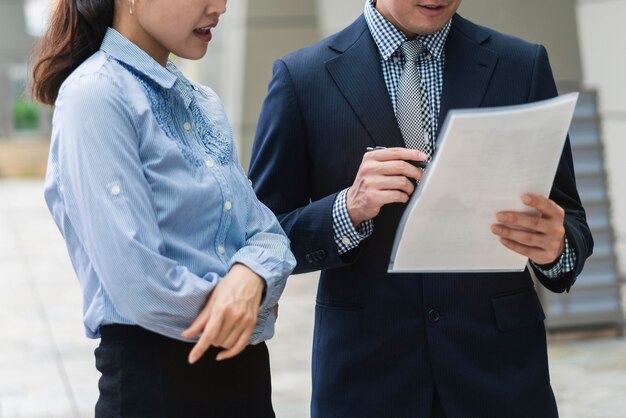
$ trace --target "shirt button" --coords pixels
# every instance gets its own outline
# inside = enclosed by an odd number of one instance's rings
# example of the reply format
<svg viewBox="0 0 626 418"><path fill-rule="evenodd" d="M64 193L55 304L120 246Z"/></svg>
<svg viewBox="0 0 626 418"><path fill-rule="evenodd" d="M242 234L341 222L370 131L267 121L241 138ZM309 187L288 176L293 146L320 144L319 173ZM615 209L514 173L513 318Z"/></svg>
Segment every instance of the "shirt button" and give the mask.
<svg viewBox="0 0 626 418"><path fill-rule="evenodd" d="M351 240L349 238L344 236L345 237L342 237L341 241L343 245L347 245L346 246L351 244Z"/></svg>
<svg viewBox="0 0 626 418"><path fill-rule="evenodd" d="M112 187L111 188L111 193L113 196L117 196L121 193L121 189L120 186L116 185Z"/></svg>
<svg viewBox="0 0 626 418"><path fill-rule="evenodd" d="M183 124L183 128L187 131L191 130L192 126L190 122L186 122Z"/></svg>
<svg viewBox="0 0 626 418"><path fill-rule="evenodd" d="M225 248L222 246L218 246L217 250L220 255L223 255L225 252Z"/></svg>
<svg viewBox="0 0 626 418"><path fill-rule="evenodd" d="M440 315L438 311L434 309L430 309L428 313L428 321L434 324L440 321Z"/></svg>
<svg viewBox="0 0 626 418"><path fill-rule="evenodd" d="M215 164L212 160L207 160L205 163L206 167L211 168L212 168L216 165Z"/></svg>
<svg viewBox="0 0 626 418"><path fill-rule="evenodd" d="M226 201L224 205L224 209L227 211L230 211L232 208L232 203L230 201Z"/></svg>

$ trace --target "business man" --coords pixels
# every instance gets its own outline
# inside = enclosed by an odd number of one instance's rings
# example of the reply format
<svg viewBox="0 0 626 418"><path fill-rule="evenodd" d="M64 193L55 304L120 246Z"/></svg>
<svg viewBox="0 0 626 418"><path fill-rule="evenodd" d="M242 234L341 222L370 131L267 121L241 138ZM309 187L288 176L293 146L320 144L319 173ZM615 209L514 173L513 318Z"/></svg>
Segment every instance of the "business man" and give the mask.
<svg viewBox="0 0 626 418"><path fill-rule="evenodd" d="M547 99L557 94L545 49L469 22L455 13L462 0L380 0L366 3L363 15L340 33L277 61L259 122L249 175L261 200L275 212L289 237L298 262L296 273L322 270L315 314L312 414L313 418L384 418L433 417L464 418L546 418L558 415L548 373L543 312L528 271L503 273L387 274L394 235L402 213L414 187L407 177L419 180L423 172L405 160L424 160L436 150L435 136L449 109L511 105ZM519 196L541 216L500 211L491 230L507 248L529 257L531 268L544 286L558 293L569 290L594 246L576 188L569 142L565 147L550 196ZM388 148L365 153L367 146ZM427 235L420 245L428 246Z"/></svg>

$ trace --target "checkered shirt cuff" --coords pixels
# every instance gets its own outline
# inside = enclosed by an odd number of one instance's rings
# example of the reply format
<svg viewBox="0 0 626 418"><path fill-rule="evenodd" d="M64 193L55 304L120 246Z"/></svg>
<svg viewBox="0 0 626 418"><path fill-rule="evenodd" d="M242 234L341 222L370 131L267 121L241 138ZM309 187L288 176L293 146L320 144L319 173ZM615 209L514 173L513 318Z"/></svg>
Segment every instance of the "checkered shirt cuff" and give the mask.
<svg viewBox="0 0 626 418"><path fill-rule="evenodd" d="M356 247L365 239L373 233L373 221L369 220L362 222L356 229L353 225L348 213L346 200L348 189L343 189L337 196L334 203L332 212L333 220L334 239L337 246L339 255L342 255Z"/></svg>
<svg viewBox="0 0 626 418"><path fill-rule="evenodd" d="M536 264L532 263L536 269L549 279L558 279L565 274L570 272L574 270L576 263L576 256L575 252L569 245L568 240L566 235L564 243L565 247L564 251L560 258L555 265L547 269L542 268Z"/></svg>

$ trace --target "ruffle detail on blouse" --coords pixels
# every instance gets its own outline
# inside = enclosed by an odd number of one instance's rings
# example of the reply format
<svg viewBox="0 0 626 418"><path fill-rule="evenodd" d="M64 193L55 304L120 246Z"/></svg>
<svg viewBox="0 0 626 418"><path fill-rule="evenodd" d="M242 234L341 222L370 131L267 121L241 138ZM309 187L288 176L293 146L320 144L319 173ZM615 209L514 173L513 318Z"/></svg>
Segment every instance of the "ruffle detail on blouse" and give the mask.
<svg viewBox="0 0 626 418"><path fill-rule="evenodd" d="M189 162L192 166L199 167L203 166L207 157L199 154L175 128L176 124L173 112L174 107L171 100L182 100L177 97L173 97L172 90L165 89L148 78L128 64L119 61L117 62L132 74L142 87L150 103L151 108L157 123L166 135L177 144L185 160ZM194 97L189 106L196 131L198 142L197 147L221 165L225 165L229 163L232 151L232 141L215 127L201 111ZM180 106L184 107L181 102Z"/></svg>

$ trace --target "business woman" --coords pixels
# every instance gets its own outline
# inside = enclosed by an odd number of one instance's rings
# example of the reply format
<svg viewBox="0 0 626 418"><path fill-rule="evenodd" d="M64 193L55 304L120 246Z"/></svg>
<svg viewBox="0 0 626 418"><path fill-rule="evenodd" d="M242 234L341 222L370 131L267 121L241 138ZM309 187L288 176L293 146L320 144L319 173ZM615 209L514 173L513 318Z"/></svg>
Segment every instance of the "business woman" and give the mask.
<svg viewBox="0 0 626 418"><path fill-rule="evenodd" d="M102 338L95 355L100 377L96 417L273 417L268 352L263 341L273 336L274 308L295 263L289 243L273 214L257 200L234 150L232 132L220 101L212 90L188 80L167 57L172 54L189 59L202 59L221 15L225 12L226 0L58 0L34 70L33 94L41 102L55 106L51 147L45 186L45 199L65 241L84 294L84 324L88 338Z"/></svg>

